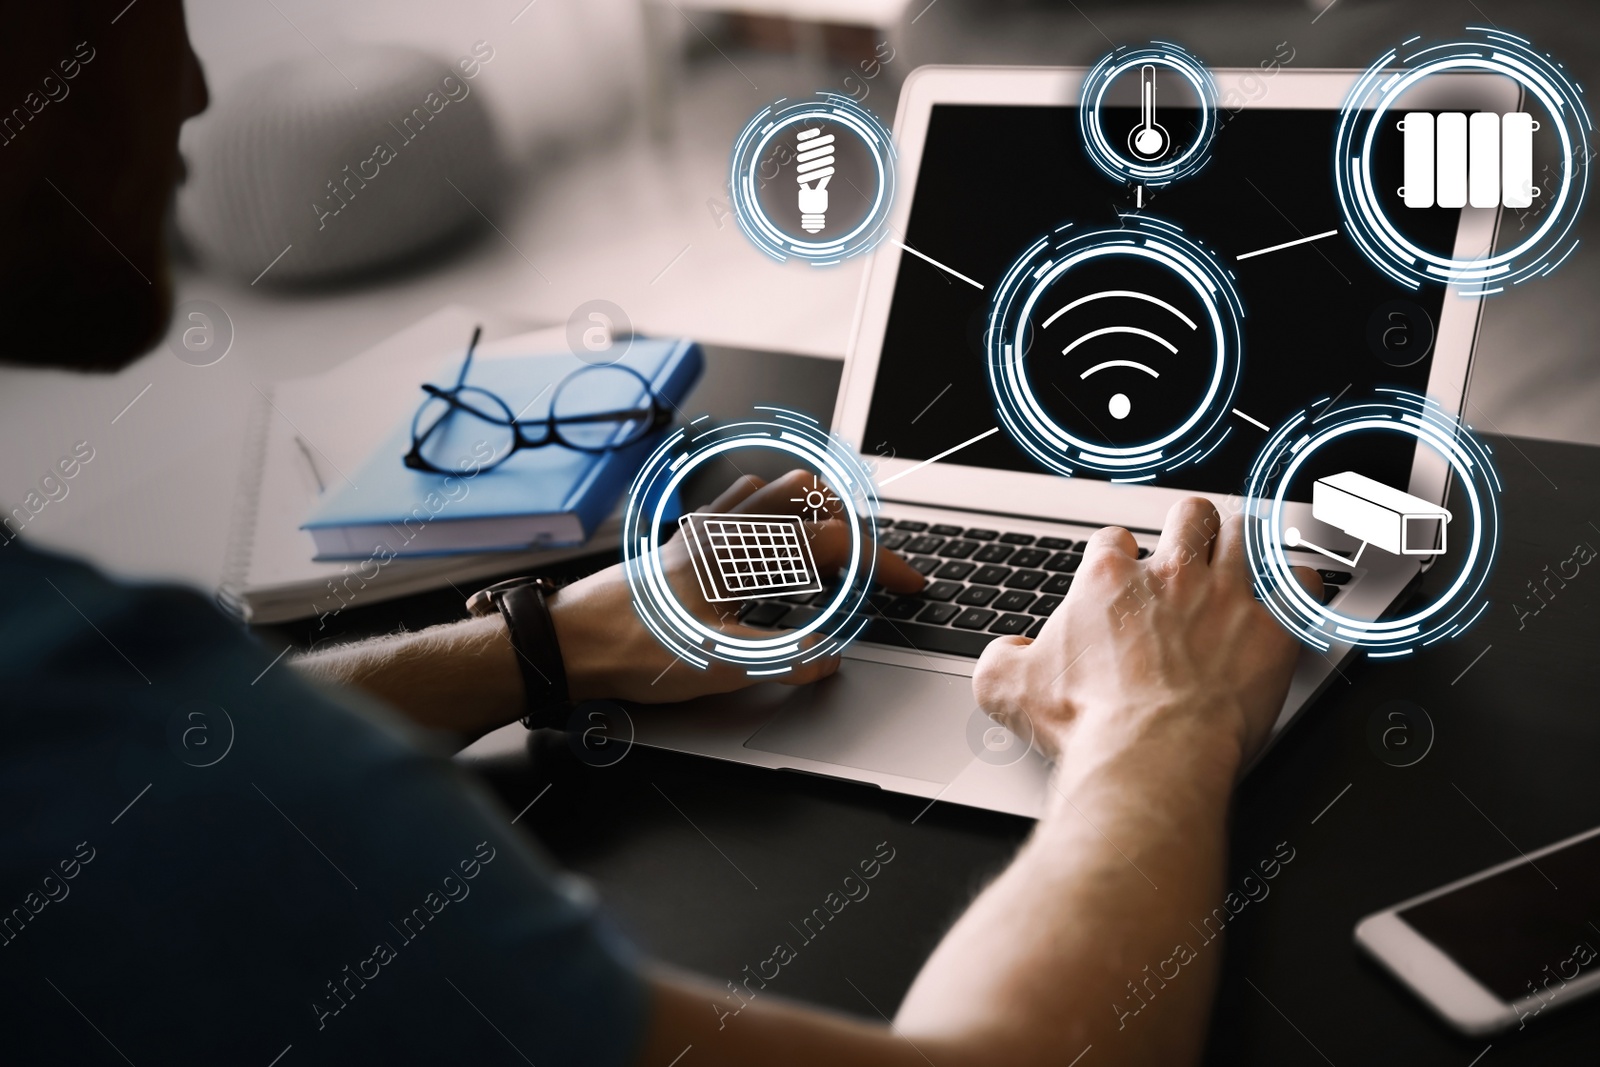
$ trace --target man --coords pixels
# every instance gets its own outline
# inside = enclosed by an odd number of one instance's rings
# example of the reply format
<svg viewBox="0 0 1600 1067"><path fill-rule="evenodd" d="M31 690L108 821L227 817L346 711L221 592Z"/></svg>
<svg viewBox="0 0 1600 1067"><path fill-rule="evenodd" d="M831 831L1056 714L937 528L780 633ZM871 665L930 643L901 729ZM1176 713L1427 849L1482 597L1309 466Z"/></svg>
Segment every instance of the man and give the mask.
<svg viewBox="0 0 1600 1067"><path fill-rule="evenodd" d="M1002 638L987 649L973 682L979 703L1057 757L1050 809L1008 870L977 898L930 958L889 1027L761 997L724 1027L721 987L642 961L606 923L588 894L549 869L495 803L444 758L426 753L399 720L470 736L515 720L531 698L516 628L501 613L309 656L285 670L190 591L115 585L85 566L8 540L0 550L0 799L7 814L0 857L0 1058L9 1063L560 1063L662 1065L685 1064L1061 1064L1092 1042L1097 1063L1183 1063L1197 1058L1216 974L1209 953L1133 1027L1105 1007L1135 974L1189 936L1185 921L1221 899L1227 797L1243 763L1260 747L1286 692L1295 646L1250 595L1240 526L1194 498L1174 507L1157 551L1141 562L1126 530L1097 533L1070 594L1036 639ZM0 143L3 357L53 366L118 368L157 342L169 299L160 236L180 123L206 103L178 0L144 0L118 13L85 3L34 4L11 13L0 66L0 103L21 102ZM541 651L555 654L572 699L674 700L747 684L738 673L676 671L652 685L669 658L634 615L616 567L550 596ZM793 495L795 475L769 485L743 479L714 508L766 512ZM844 538L835 520L811 528L819 566L840 561ZM911 592L923 579L887 553L879 571L890 588ZM692 596L685 552L670 546L669 569L683 597ZM839 668L827 659L790 680L804 685ZM1143 608L1116 607L1132 585Z"/></svg>

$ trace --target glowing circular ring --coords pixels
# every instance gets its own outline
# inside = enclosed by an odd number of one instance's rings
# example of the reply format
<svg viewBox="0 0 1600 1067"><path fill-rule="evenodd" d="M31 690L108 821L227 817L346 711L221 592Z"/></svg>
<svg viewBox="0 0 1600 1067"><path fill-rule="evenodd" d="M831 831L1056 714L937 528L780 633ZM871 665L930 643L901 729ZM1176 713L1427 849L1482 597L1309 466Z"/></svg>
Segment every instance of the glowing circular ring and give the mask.
<svg viewBox="0 0 1600 1067"><path fill-rule="evenodd" d="M888 233L888 218L894 200L896 155L891 134L875 116L847 96L823 92L813 100L786 104L781 100L761 110L746 125L734 142L729 189L733 213L742 231L761 250L781 262L792 257L810 262L814 266L830 266L874 248ZM828 122L854 134L867 149L876 173L872 206L860 222L846 234L818 241L809 235L796 235L775 223L764 210L759 199L760 168L773 141L790 128L816 122Z"/></svg>
<svg viewBox="0 0 1600 1067"><path fill-rule="evenodd" d="M1153 42L1151 46L1136 48L1121 46L1097 62L1085 76L1080 94L1079 126L1086 153L1096 166L1115 180L1157 188L1197 172L1208 162L1217 124L1218 91L1214 78L1200 61L1180 47L1164 42ZM1199 134L1186 150L1169 160L1152 162L1131 159L1106 136L1101 116L1105 94L1116 79L1144 65L1160 66L1174 71L1190 85L1200 103L1201 125Z"/></svg>
<svg viewBox="0 0 1600 1067"><path fill-rule="evenodd" d="M1497 553L1500 530L1498 503L1501 484L1490 450L1471 430L1425 397L1407 391L1383 389L1385 397L1345 406L1329 414L1317 414L1326 407L1322 402L1293 415L1274 432L1252 465L1244 494L1255 508L1246 514L1246 549L1258 595L1271 612L1302 642L1324 652L1336 643L1362 647L1374 658L1399 657L1467 630L1489 605L1484 590ZM1402 616L1371 621L1346 615L1314 599L1294 576L1277 531L1284 529L1285 494L1304 463L1323 445L1351 434L1402 433L1431 449L1449 465L1470 507L1472 526L1466 561L1449 587L1430 604Z"/></svg>
<svg viewBox="0 0 1600 1067"><path fill-rule="evenodd" d="M1470 26L1467 31L1482 38L1423 46L1402 58L1396 49L1385 54L1356 81L1341 111L1335 144L1334 165L1336 190L1346 231L1369 260L1391 278L1413 290L1425 283L1462 284L1467 295L1487 295L1553 271L1579 243L1572 231L1587 194L1591 122L1584 105L1582 89L1549 56L1535 51L1527 40L1499 30ZM1377 195L1370 163L1375 139L1398 96L1428 76L1455 71L1496 73L1517 82L1544 105L1560 138L1565 160L1560 186L1544 221L1523 241L1500 253L1466 261L1428 251L1408 239L1390 218ZM1414 37L1400 47L1415 45Z"/></svg>
<svg viewBox="0 0 1600 1067"><path fill-rule="evenodd" d="M839 653L867 624L861 613L874 579L876 559L873 522L878 512L878 497L870 475L854 451L807 416L773 406L756 409L771 415L700 429L693 425L675 432L654 451L630 487L623 522L624 568L636 613L662 644L684 661L705 670L713 659L737 665L753 676L779 676L796 665ZM786 453L815 470L841 502L851 539L849 560L833 596L812 621L799 628L756 639L732 637L696 617L674 596L661 563L662 532L677 529L673 518L683 481L704 462L743 449ZM803 640L815 635L814 644L802 648Z"/></svg>
<svg viewBox="0 0 1600 1067"><path fill-rule="evenodd" d="M1241 370L1243 308L1231 273L1211 254L1170 223L1144 216L1124 215L1124 229L1074 231L1067 223L1029 247L1000 280L991 303L986 338L986 369L999 420L1019 446L1047 468L1067 476L1085 470L1113 476L1112 481L1146 481L1165 471L1200 459L1230 431L1222 422L1230 409ZM1086 441L1061 426L1040 404L1026 372L1026 359L1033 342L1027 335L1034 307L1053 284L1075 266L1114 256L1143 258L1174 272L1194 291L1205 308L1213 343L1213 368L1207 391L1184 421L1155 440L1132 446L1112 446Z"/></svg>

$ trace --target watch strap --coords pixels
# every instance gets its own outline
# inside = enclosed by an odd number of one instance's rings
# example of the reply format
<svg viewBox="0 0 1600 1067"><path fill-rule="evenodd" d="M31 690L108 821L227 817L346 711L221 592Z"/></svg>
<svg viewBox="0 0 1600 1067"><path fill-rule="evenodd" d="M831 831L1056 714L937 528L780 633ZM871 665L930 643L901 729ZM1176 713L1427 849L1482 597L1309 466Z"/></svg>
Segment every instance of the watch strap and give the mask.
<svg viewBox="0 0 1600 1067"><path fill-rule="evenodd" d="M555 593L555 585L544 578L522 578L499 583L475 595L469 603L469 611L486 614L490 605L503 616L524 683L526 712L521 721L530 729L545 727L564 729L570 705L567 675L546 596Z"/></svg>

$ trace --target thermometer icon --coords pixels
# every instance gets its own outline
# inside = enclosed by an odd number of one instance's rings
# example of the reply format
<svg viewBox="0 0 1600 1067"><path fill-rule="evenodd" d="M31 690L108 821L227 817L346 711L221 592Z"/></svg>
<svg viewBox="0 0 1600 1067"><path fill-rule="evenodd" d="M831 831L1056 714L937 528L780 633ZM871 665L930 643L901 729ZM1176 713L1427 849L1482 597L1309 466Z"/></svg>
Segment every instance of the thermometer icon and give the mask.
<svg viewBox="0 0 1600 1067"><path fill-rule="evenodd" d="M1170 134L1155 121L1155 69L1153 65L1146 64L1141 67L1140 75L1141 101L1141 122L1130 131L1128 143L1131 152L1137 157L1146 161L1157 160L1166 153L1171 143Z"/></svg>

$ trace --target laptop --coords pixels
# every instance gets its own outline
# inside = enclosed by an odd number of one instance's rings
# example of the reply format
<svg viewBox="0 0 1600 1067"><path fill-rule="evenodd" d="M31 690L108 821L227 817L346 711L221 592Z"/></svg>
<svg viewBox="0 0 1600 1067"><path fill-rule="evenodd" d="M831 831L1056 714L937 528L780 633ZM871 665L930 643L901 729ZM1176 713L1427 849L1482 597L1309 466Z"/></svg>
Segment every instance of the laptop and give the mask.
<svg viewBox="0 0 1600 1067"><path fill-rule="evenodd" d="M1357 73L1322 70L1215 70L1223 108L1209 163L1197 173L1156 191L1116 184L1098 170L1082 149L1076 108L1084 69L925 66L907 77L896 122L900 183L890 234L868 262L832 428L874 466L882 500L879 542L906 556L931 582L918 598L873 597L870 622L835 677L809 688L768 686L632 716L638 743L753 765L838 778L939 801L1037 818L1045 806L1049 767L1038 751L990 721L973 702L970 681L978 654L1000 633L1035 634L1069 588L1087 536L1106 524L1127 527L1145 552L1155 546L1167 509L1184 495L1203 494L1229 514L1270 428L1319 399L1329 408L1394 387L1425 393L1453 415L1463 412L1480 300L1438 287L1408 291L1374 268L1342 234L1301 241L1341 227L1331 161L1339 112ZM1125 213L1139 211L1181 227L1232 269L1244 307L1242 370L1232 404L1232 430L1206 458L1138 485L1048 472L1001 431L985 374L983 336L991 291L1023 250L1064 222L1115 227ZM1290 552L1292 561L1317 569L1343 613L1376 618L1397 602L1427 566L1425 557L1371 553L1347 567L1315 554ZM1449 472L1437 458L1394 435L1362 455L1361 470L1438 506L1445 502ZM1433 244L1464 258L1488 253L1496 233L1497 209L1434 210L1423 220ZM1336 677L1352 648L1336 645L1325 652L1303 647L1274 738ZM1442 108L1516 111L1518 91L1497 79L1449 74L1431 84ZM776 602L746 607L747 622L776 626L804 605ZM1399 338L1381 334L1398 323L1411 332L1406 352ZM1310 518L1310 500L1289 505Z"/></svg>

